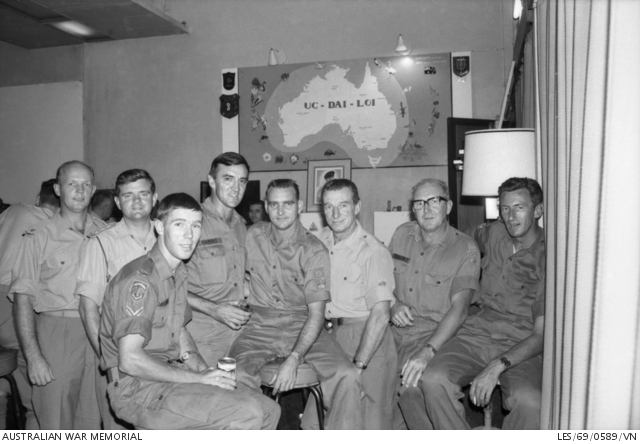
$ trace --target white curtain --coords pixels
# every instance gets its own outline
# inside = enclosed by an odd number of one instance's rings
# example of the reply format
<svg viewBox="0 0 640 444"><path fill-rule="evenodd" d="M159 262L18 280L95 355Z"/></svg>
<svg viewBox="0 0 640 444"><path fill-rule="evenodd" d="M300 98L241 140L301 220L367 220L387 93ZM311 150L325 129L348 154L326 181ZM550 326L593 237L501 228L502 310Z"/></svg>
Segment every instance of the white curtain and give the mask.
<svg viewBox="0 0 640 444"><path fill-rule="evenodd" d="M640 0L537 0L535 7L535 39L537 59L539 113L536 126L539 131L545 204L545 228L547 232L547 283L542 424L545 429L640 429L640 75Z"/></svg>

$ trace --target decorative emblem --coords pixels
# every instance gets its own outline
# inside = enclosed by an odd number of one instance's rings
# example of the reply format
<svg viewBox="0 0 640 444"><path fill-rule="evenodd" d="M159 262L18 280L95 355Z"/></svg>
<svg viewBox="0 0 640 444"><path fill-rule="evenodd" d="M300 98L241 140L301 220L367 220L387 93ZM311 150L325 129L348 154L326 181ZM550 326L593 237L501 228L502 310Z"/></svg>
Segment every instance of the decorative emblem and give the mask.
<svg viewBox="0 0 640 444"><path fill-rule="evenodd" d="M226 72L228 73L223 73L223 86L225 90L232 90L235 86L235 73L233 72Z"/></svg>
<svg viewBox="0 0 640 444"><path fill-rule="evenodd" d="M382 280L378 282L378 286L381 287L386 287L387 285L387 284L386 280Z"/></svg>
<svg viewBox="0 0 640 444"><path fill-rule="evenodd" d="M462 78L468 74L470 70L470 60L469 56L454 56L452 63L453 67L453 71L455 75Z"/></svg>
<svg viewBox="0 0 640 444"><path fill-rule="evenodd" d="M239 94L234 94L232 95L221 95L220 97L221 105L220 112L222 116L230 119L237 116L239 112Z"/></svg>
<svg viewBox="0 0 640 444"><path fill-rule="evenodd" d="M130 291L131 296L134 301L139 301L145 297L148 289L149 284L145 282L141 281L134 280L132 285Z"/></svg>

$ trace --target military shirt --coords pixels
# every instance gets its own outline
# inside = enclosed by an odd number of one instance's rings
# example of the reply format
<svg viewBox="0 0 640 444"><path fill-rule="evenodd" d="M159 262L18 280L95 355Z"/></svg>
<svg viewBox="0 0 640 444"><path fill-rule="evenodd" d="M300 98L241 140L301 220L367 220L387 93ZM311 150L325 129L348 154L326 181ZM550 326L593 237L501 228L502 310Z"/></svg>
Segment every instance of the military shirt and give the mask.
<svg viewBox="0 0 640 444"><path fill-rule="evenodd" d="M23 233L41 221L52 218L53 214L50 210L27 204L19 203L12 205L6 210L0 214L0 285L10 286L12 278L12 271L20 246L25 237Z"/></svg>
<svg viewBox="0 0 640 444"><path fill-rule="evenodd" d="M87 214L84 233L78 233L58 212L50 219L42 221L25 233L25 239L20 248L12 273L13 279L9 293L9 297L13 300L14 294L18 293L28 295L36 312L44 312L62 310L78 310L78 301L74 296L75 285L79 268L79 251L83 243L88 241L89 237L108 225L94 216Z"/></svg>
<svg viewBox="0 0 640 444"><path fill-rule="evenodd" d="M180 358L180 331L191 319L191 310L187 302L187 271L183 263L180 263L174 273L156 243L149 253L136 259L124 266L108 285L105 294L102 308L100 338L102 353L101 367L105 370L118 365L118 341L127 335L136 334L144 337L143 348L146 353L163 361Z"/></svg>
<svg viewBox="0 0 640 444"><path fill-rule="evenodd" d="M123 266L135 259L149 252L156 242L154 230L152 225L143 243L138 242L122 218L120 222L98 233L85 242L80 252L80 267L75 290L76 297L85 296L101 307L105 289L109 280L113 278Z"/></svg>
<svg viewBox="0 0 640 444"><path fill-rule="evenodd" d="M310 303L330 300L330 264L328 250L317 237L307 231L300 222L296 220L294 234L282 244L277 245L273 224L266 222L259 222L250 228L247 235L248 271L251 277L250 302L259 307L279 309L286 311L307 311Z"/></svg>
<svg viewBox="0 0 640 444"><path fill-rule="evenodd" d="M424 243L421 229L416 221L401 224L396 230L389 244L389 249L394 263L395 295L397 299L412 308L412 313L423 319L439 323L451 307L451 296L465 290L478 290L478 280L480 269L480 253L474 240L469 236L448 225L440 242L428 247Z"/></svg>
<svg viewBox="0 0 640 444"><path fill-rule="evenodd" d="M216 302L239 300L244 298L244 292L243 288L244 280L246 253L245 245L247 229L243 218L234 211L230 227L215 208L209 197L202 206L203 210L203 221L200 241L192 257L187 263L187 267L189 275L189 291L205 299Z"/></svg>
<svg viewBox="0 0 640 444"><path fill-rule="evenodd" d="M483 310L478 316L486 321L487 328L496 339L511 339L522 340L532 333L535 318L544 314L545 286L545 250L544 231L541 229L534 243L528 248L514 253L514 243L502 221L498 219L495 223L480 225L473 233L481 252L485 255L482 261L482 276L477 300Z"/></svg>
<svg viewBox="0 0 640 444"><path fill-rule="evenodd" d="M375 237L364 230L357 220L357 228L349 237L336 244L334 242L333 233L329 227L325 227L319 234L319 238L329 250L331 266L331 301L327 305L325 312L326 318L347 317L367 317L375 304L382 301L395 301L393 294L394 289L393 264L390 253Z"/></svg>

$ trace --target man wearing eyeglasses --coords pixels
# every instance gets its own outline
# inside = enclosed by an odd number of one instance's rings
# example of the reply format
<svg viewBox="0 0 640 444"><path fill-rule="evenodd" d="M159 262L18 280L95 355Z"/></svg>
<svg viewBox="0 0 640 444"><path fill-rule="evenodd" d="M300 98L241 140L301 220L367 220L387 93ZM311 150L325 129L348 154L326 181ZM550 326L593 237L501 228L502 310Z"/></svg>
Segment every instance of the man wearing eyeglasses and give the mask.
<svg viewBox="0 0 640 444"><path fill-rule="evenodd" d="M423 373L428 364L443 345L452 338L465 319L473 294L478 288L478 278L480 267L480 258L477 246L473 239L449 225L447 217L452 208L447 185L438 179L424 179L413 188L412 207L416 220L404 224L397 228L389 245L394 264L395 294L398 301L391 309L392 328L398 352L398 361L401 377L399 405L407 427L411 429L432 429L425 406L426 391Z"/></svg>
<svg viewBox="0 0 640 444"><path fill-rule="evenodd" d="M361 386L358 373L338 344L323 328L325 305L330 299L330 265L328 251L319 239L305 229L297 218L303 207L297 184L291 179L276 179L267 184L266 207L271 222L259 222L251 226L247 234L248 270L250 277L250 301L254 312L232 347L229 355L237 360L237 377L240 384L259 392L261 383L260 370L267 362L279 357L284 358L270 382L275 393L288 391L294 387L299 365L306 361L314 370L320 380L325 406L328 410L326 420L326 429L362 429ZM305 428L315 425L305 421Z"/></svg>
<svg viewBox="0 0 640 444"><path fill-rule="evenodd" d="M472 402L481 408L489 403L494 388L500 383L503 399L503 406L511 412L505 417L502 429L539 429L541 397L545 283L545 249L544 232L537 222L543 213L543 195L541 187L535 180L527 178L509 178L498 189L500 217L497 221L479 226L473 234L482 254L482 276L477 296L480 312L468 317L457 335L441 348L429 364L424 374L427 411L435 429L469 429L462 404L458 401L462 396L461 387L471 384L469 395Z"/></svg>

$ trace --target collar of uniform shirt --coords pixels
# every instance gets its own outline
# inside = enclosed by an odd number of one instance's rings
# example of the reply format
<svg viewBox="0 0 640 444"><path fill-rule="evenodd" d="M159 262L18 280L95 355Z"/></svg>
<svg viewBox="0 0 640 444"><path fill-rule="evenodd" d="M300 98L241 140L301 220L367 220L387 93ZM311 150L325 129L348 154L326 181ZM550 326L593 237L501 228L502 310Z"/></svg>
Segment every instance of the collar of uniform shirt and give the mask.
<svg viewBox="0 0 640 444"><path fill-rule="evenodd" d="M220 214L214 206L210 196L205 201L202 207L207 216L212 217L224 222L224 218ZM234 209L232 215L232 223L229 225L232 226L239 222L240 220L244 220Z"/></svg>
<svg viewBox="0 0 640 444"><path fill-rule="evenodd" d="M447 244L451 243L453 235L453 230L451 226L447 225L446 232L436 244L438 246L443 249L447 246ZM423 246L423 238L421 228L417 223L411 230L408 234L415 237L416 242Z"/></svg>
<svg viewBox="0 0 640 444"><path fill-rule="evenodd" d="M180 286L178 285L187 278L187 271L184 263L180 262L174 273L172 273L169 265L159 248L159 244L157 242L149 253L149 257L153 260L157 273L162 281L175 276L176 286Z"/></svg>
<svg viewBox="0 0 640 444"><path fill-rule="evenodd" d="M285 241L283 245L298 243L304 244L306 241L306 230L299 220L296 220L295 225L295 230L292 236ZM277 241L275 233L275 228L272 223L266 223L262 228L261 234L265 235L274 244L272 245L277 245Z"/></svg>
<svg viewBox="0 0 640 444"><path fill-rule="evenodd" d="M95 223L93 218L87 213L85 220L85 228L84 233L79 233L61 216L59 212L57 212L52 219L57 231L58 236L66 230L70 230L75 232L81 235L90 234L91 232L90 227L93 225L97 226Z"/></svg>
<svg viewBox="0 0 640 444"><path fill-rule="evenodd" d="M535 257L545 248L545 242L544 229L540 228L537 236L535 241L529 248L520 250L514 254L522 252L527 253ZM504 233L503 236L502 241L508 245L513 246L513 240L506 229L503 224Z"/></svg>

